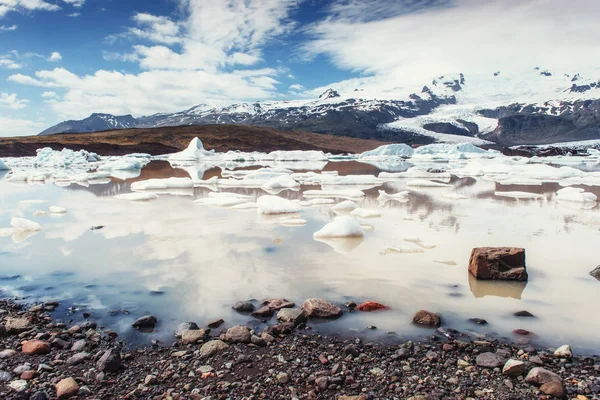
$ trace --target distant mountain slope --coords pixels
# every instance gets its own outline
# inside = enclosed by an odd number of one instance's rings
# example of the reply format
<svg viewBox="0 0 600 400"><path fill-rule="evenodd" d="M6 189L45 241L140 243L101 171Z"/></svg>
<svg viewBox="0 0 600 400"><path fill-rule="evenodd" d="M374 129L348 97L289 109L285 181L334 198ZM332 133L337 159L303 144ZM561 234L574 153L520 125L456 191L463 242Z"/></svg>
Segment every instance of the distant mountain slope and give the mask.
<svg viewBox="0 0 600 400"><path fill-rule="evenodd" d="M285 130L300 130L312 132L413 144L425 144L435 142L470 142L483 145L489 141L504 145L539 144L577 140L600 139L600 80L587 79L578 75L560 74L536 68L519 74L498 72L469 76L455 74L437 77L424 86L412 85L388 88L358 87L351 90L347 88L328 88L317 99L309 100L247 102L231 104L225 107L203 104L175 113L163 113L135 118L128 116L115 117L107 114L95 114L81 121L67 121L46 130L41 135L63 132L86 132L133 127L143 128L190 125L231 124L262 126Z"/></svg>
<svg viewBox="0 0 600 400"><path fill-rule="evenodd" d="M114 129L125 129L135 127L139 125L139 121L130 115L116 116L109 114L94 113L90 117L77 121L73 120L62 122L41 132L39 135L48 135L60 133L69 133L96 132Z"/></svg>
<svg viewBox="0 0 600 400"><path fill-rule="evenodd" d="M155 155L173 153L185 149L193 137L200 137L206 149L214 149L219 152L226 152L230 150L270 152L276 150L320 150L336 154L343 153L359 153L376 148L386 142L295 131L282 131L270 128L221 124L214 125L127 129L83 134L63 134L7 138L0 136L0 157L34 156L40 147L50 147L59 151L64 147L74 150L84 149L103 155L122 155L139 152Z"/></svg>

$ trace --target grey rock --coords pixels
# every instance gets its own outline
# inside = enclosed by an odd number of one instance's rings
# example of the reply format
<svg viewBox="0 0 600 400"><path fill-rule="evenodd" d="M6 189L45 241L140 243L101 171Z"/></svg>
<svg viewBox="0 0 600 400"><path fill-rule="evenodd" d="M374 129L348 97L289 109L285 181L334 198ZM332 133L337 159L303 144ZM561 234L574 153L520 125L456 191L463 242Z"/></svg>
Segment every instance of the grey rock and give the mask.
<svg viewBox="0 0 600 400"><path fill-rule="evenodd" d="M600 281L600 265L590 272L590 274L591 276Z"/></svg>
<svg viewBox="0 0 600 400"><path fill-rule="evenodd" d="M153 329L156 325L158 321L157 318L151 315L147 315L139 318L132 324L133 327L140 330L149 329Z"/></svg>
<svg viewBox="0 0 600 400"><path fill-rule="evenodd" d="M506 375L512 377L517 377L525 373L526 367L525 363L522 361L513 359L509 359L505 364L502 371Z"/></svg>
<svg viewBox="0 0 600 400"><path fill-rule="evenodd" d="M9 372L5 371L0 371L0 383L5 383L11 380L12 379L12 375Z"/></svg>
<svg viewBox="0 0 600 400"><path fill-rule="evenodd" d="M27 318L18 318L10 317L5 320L4 326L7 334L18 334L29 330L32 326L30 322Z"/></svg>
<svg viewBox="0 0 600 400"><path fill-rule="evenodd" d="M200 356L205 357L211 357L219 352L229 348L228 344L220 340L212 340L202 345L199 352Z"/></svg>
<svg viewBox="0 0 600 400"><path fill-rule="evenodd" d="M10 358L16 354L17 352L14 350L10 349L6 349L1 351L0 352L0 359L6 359Z"/></svg>
<svg viewBox="0 0 600 400"><path fill-rule="evenodd" d="M182 336L183 331L188 330L198 330L200 329L198 325L194 322L185 322L180 324L176 327L175 332L174 334L176 338L181 338Z"/></svg>
<svg viewBox="0 0 600 400"><path fill-rule="evenodd" d="M276 378L279 383L284 384L288 383L289 379L289 377L287 373L281 372L277 374Z"/></svg>
<svg viewBox="0 0 600 400"><path fill-rule="evenodd" d="M238 312L247 313L254 311L255 307L250 301L239 301L234 304L232 308Z"/></svg>
<svg viewBox="0 0 600 400"><path fill-rule="evenodd" d="M486 353L479 354L476 358L476 364L481 367L488 368L496 368L502 366L504 363L504 358L499 355L495 353L486 352Z"/></svg>
<svg viewBox="0 0 600 400"><path fill-rule="evenodd" d="M312 298L306 300L303 305L302 308L306 313L308 317L315 318L328 318L326 319L336 318L340 317L343 313L342 309L323 299L316 298Z"/></svg>
<svg viewBox="0 0 600 400"><path fill-rule="evenodd" d="M251 339L251 333L249 327L238 325L233 327L229 328L225 334L225 341L233 343L250 343Z"/></svg>
<svg viewBox="0 0 600 400"><path fill-rule="evenodd" d="M115 348L105 351L101 358L100 358L96 364L96 370L107 373L111 373L119 371L122 367L121 358L120 352Z"/></svg>
<svg viewBox="0 0 600 400"><path fill-rule="evenodd" d="M574 356L573 355L571 348L569 345L563 345L555 350L554 355L556 357L561 358L570 359Z"/></svg>
<svg viewBox="0 0 600 400"><path fill-rule="evenodd" d="M207 331L203 329L199 329L195 330L183 330L181 336L181 340L182 344L195 344L206 339L208 335Z"/></svg>
<svg viewBox="0 0 600 400"><path fill-rule="evenodd" d="M66 361L66 363L70 365L77 365L83 363L85 360L90 358L90 354L85 352L81 352L69 357Z"/></svg>
<svg viewBox="0 0 600 400"><path fill-rule="evenodd" d="M19 376L24 372L32 369L31 364L27 363L23 364L22 364L14 368L12 372L16 375L20 375Z"/></svg>
<svg viewBox="0 0 600 400"><path fill-rule="evenodd" d="M284 322L292 322L296 326L306 321L307 320L307 316L306 312L302 309L298 308L283 308L279 310L277 316L277 320Z"/></svg>
<svg viewBox="0 0 600 400"><path fill-rule="evenodd" d="M267 345L267 343L265 339L256 335L252 335L251 338L251 343L258 346L263 347Z"/></svg>
<svg viewBox="0 0 600 400"><path fill-rule="evenodd" d="M526 375L525 381L528 383L539 387L546 383L551 382L557 382L562 384L562 380L561 380L560 376L553 372L549 371L544 368L540 367L535 367Z"/></svg>
<svg viewBox="0 0 600 400"><path fill-rule="evenodd" d="M43 391L39 391L34 393L29 397L29 400L47 400L49 399L49 395L45 392Z"/></svg>
<svg viewBox="0 0 600 400"><path fill-rule="evenodd" d="M71 351L80 351L84 349L87 343L85 339L81 339L72 344Z"/></svg>

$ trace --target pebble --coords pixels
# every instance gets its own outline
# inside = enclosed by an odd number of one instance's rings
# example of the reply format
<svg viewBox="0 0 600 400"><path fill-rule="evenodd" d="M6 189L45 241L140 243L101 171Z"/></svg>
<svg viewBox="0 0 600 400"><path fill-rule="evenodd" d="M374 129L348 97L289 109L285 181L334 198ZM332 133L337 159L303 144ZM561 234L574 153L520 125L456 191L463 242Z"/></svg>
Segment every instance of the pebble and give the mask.
<svg viewBox="0 0 600 400"><path fill-rule="evenodd" d="M78 394L80 388L76 381L70 377L60 380L56 385L57 397L62 398L67 398L75 396Z"/></svg>
<svg viewBox="0 0 600 400"><path fill-rule="evenodd" d="M17 380L10 382L8 386L12 389L18 392L21 392L27 389L28 387L28 382L25 380Z"/></svg>
<svg viewBox="0 0 600 400"><path fill-rule="evenodd" d="M279 383L284 384L288 383L289 379L289 375L287 373L281 372L279 373L278 373L276 378Z"/></svg>

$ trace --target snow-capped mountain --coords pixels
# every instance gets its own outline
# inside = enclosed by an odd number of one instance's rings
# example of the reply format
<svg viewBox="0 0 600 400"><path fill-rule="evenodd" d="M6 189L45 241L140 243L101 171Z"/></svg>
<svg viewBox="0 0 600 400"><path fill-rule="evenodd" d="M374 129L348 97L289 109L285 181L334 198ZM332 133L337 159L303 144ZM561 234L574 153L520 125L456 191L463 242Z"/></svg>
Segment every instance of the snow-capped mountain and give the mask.
<svg viewBox="0 0 600 400"><path fill-rule="evenodd" d="M130 115L116 116L109 114L94 113L89 117L79 121L73 120L65 121L58 124L43 131L38 135L47 135L59 133L70 133L93 132L103 131L117 129L124 129L136 127L139 123L138 120Z"/></svg>
<svg viewBox="0 0 600 400"><path fill-rule="evenodd" d="M484 143L488 141L505 145L524 144L541 144L579 140L600 139L600 80L584 78L578 74L569 75L536 68L522 73L495 72L469 76L460 73L435 77L425 86L380 87L367 84L352 88L340 86L326 89L317 99L307 100L245 102L232 104L224 107L207 104L201 104L180 112L156 114L135 119L130 116L114 117L104 114L94 114L83 121L69 121L48 129L41 134L64 132L84 132L131 127L154 127L214 124L242 124L264 126L288 130L302 130L365 138L374 138L397 142L425 144L439 141ZM90 125L90 120L99 121ZM109 120L117 125L108 125Z"/></svg>

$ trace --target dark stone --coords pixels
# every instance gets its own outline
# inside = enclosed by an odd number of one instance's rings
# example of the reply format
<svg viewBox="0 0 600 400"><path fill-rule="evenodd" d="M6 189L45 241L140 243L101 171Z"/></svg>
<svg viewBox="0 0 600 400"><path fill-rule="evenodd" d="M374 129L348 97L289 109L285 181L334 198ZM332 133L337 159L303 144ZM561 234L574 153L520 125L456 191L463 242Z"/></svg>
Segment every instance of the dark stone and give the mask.
<svg viewBox="0 0 600 400"><path fill-rule="evenodd" d="M180 323L176 328L174 334L176 338L181 338L183 331L188 330L198 330L200 329L198 325L194 322L183 322L185 323Z"/></svg>
<svg viewBox="0 0 600 400"><path fill-rule="evenodd" d="M441 324L441 318L438 314L434 313L424 310L420 310L414 315L413 319L413 323L420 326L429 327L439 327Z"/></svg>
<svg viewBox="0 0 600 400"><path fill-rule="evenodd" d="M250 301L239 301L234 304L232 308L236 311L244 313L249 313L253 311L254 311L255 307Z"/></svg>
<svg viewBox="0 0 600 400"><path fill-rule="evenodd" d="M475 278L485 280L504 280L527 281L528 277L525 264L525 250L522 248L496 247L473 248L469 263L469 271Z"/></svg>
<svg viewBox="0 0 600 400"><path fill-rule="evenodd" d="M519 317L534 318L535 316L531 313L525 310L521 311L519 311L514 313L513 315Z"/></svg>
<svg viewBox="0 0 600 400"><path fill-rule="evenodd" d="M597 266L595 269L590 272L590 275L596 279L600 281L600 266Z"/></svg>
<svg viewBox="0 0 600 400"><path fill-rule="evenodd" d="M144 316L135 321L132 325L135 328L139 330L149 329L153 329L156 325L158 321L156 317L149 315L148 316Z"/></svg>
<svg viewBox="0 0 600 400"><path fill-rule="evenodd" d="M484 319L476 318L470 318L469 321L475 324L481 325L485 325L489 323Z"/></svg>
<svg viewBox="0 0 600 400"><path fill-rule="evenodd" d="M211 321L206 325L210 328L217 328L224 323L224 320L222 319L218 319Z"/></svg>
<svg viewBox="0 0 600 400"><path fill-rule="evenodd" d="M115 348L105 351L101 358L97 361L96 367L99 371L104 372L111 373L119 371L122 367L121 358L120 352Z"/></svg>
<svg viewBox="0 0 600 400"><path fill-rule="evenodd" d="M45 392L43 391L39 391L34 393L29 397L29 400L47 400L49 399L49 395Z"/></svg>

